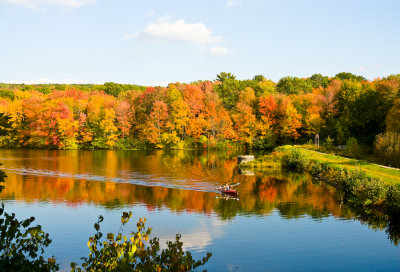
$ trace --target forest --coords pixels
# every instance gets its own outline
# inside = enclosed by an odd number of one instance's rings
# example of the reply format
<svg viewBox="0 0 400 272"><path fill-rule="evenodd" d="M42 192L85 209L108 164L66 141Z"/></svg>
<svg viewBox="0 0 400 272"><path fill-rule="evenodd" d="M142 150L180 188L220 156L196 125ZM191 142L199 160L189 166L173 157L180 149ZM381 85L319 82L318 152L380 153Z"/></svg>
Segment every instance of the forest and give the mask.
<svg viewBox="0 0 400 272"><path fill-rule="evenodd" d="M321 141L337 146L355 141L368 149L400 139L400 74L369 80L361 76L343 72L331 77L315 74L308 78L284 77L276 83L259 74L248 80L238 80L233 74L221 72L213 81L197 81L189 84L171 83L166 87L149 87L108 82L101 85L74 85L52 84L35 85L13 84L0 84L0 113L2 113L0 147L6 148L79 149L231 149L236 148L271 149L278 145L290 143L306 143L314 140L315 134L319 134Z"/></svg>

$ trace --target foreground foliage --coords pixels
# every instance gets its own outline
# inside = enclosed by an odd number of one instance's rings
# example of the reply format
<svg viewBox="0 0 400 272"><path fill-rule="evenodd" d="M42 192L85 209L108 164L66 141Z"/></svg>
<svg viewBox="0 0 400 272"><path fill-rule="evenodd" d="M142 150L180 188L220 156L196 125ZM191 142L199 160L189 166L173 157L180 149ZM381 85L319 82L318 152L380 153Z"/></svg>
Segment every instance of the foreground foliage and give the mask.
<svg viewBox="0 0 400 272"><path fill-rule="evenodd" d="M48 247L52 240L49 238L49 234L45 233L40 225L34 226L30 226L36 218L32 217L20 221L16 218L14 213L10 214L4 212L4 205L2 205L0 209L0 271L57 271L58 265L54 257L50 258L46 260L43 256L46 247Z"/></svg>
<svg viewBox="0 0 400 272"><path fill-rule="evenodd" d="M4 208L4 204L1 204L0 211L0 271L56 271L59 267L54 257L50 258L46 260L43 256L46 247L48 247L51 242L49 235L43 231L41 225L31 226L35 218L31 217L27 219L19 221L14 213L10 214L6 213ZM4 187L2 184L4 181L6 176L4 172L0 170L0 193Z"/></svg>
<svg viewBox="0 0 400 272"><path fill-rule="evenodd" d="M136 225L137 231L132 231L128 237L123 235L123 228L129 221L133 212L124 212L121 219L122 225L118 234L108 233L104 242L102 240L103 234L100 230L100 224L104 218L100 216L98 222L94 224L96 232L93 236L89 238L88 246L90 250L89 256L83 258L82 269L78 267L76 263L71 263L72 271L103 271L191 271L205 264L211 256L211 253L207 253L206 257L199 261L193 260L190 251L184 252L182 248L183 244L180 240L181 236L177 233L175 242L167 241L167 248L160 252L159 238L148 239L152 229L145 227L145 219L140 218Z"/></svg>

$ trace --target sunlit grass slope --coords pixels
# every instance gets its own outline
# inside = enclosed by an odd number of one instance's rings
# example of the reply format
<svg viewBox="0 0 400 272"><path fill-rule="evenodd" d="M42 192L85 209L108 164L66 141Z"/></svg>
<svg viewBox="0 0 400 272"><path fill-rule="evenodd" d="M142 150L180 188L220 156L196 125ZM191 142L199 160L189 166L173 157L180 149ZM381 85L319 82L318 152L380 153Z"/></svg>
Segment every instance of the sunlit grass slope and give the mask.
<svg viewBox="0 0 400 272"><path fill-rule="evenodd" d="M330 154L322 153L316 151L312 151L301 147L297 147L301 150L303 154L307 156L308 159L321 163L326 163L332 166L346 168L350 170L356 170L356 169L365 171L368 176L375 178L381 179L385 182L391 184L395 184L400 183L400 170L366 162L361 160L351 159L343 157ZM296 147L289 146L283 146L278 149L285 151Z"/></svg>

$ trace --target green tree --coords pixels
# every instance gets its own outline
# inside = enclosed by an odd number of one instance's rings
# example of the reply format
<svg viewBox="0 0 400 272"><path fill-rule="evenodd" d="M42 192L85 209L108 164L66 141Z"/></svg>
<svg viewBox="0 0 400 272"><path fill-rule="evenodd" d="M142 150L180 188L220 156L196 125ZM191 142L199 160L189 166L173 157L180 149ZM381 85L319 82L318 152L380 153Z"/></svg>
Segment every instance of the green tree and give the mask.
<svg viewBox="0 0 400 272"><path fill-rule="evenodd" d="M367 81L365 80L367 79L362 76L358 76L351 73L346 72L342 72L335 75L335 78L342 80L353 80L358 82Z"/></svg>
<svg viewBox="0 0 400 272"><path fill-rule="evenodd" d="M236 104L238 100L238 97L240 89L239 88L240 84L239 82L233 74L229 73L222 72L218 75L216 80L220 83L214 86L215 89L224 105L226 109L232 109Z"/></svg>
<svg viewBox="0 0 400 272"><path fill-rule="evenodd" d="M323 75L319 73L320 74L313 74L309 79L309 81L314 89L315 88L321 87L326 88L329 84L329 77Z"/></svg>
<svg viewBox="0 0 400 272"><path fill-rule="evenodd" d="M105 83L104 84L104 91L108 94L112 95L116 97L123 91L124 91L124 89L121 85L113 82L107 82Z"/></svg>
<svg viewBox="0 0 400 272"><path fill-rule="evenodd" d="M397 79L394 75L392 77L378 81L375 85L376 90L377 94L377 100L378 106L377 110L375 114L377 119L377 122L381 130L384 131L385 127L385 119L389 112L389 111L393 106L394 102L400 95L400 75Z"/></svg>
<svg viewBox="0 0 400 272"><path fill-rule="evenodd" d="M302 79L296 77L292 77L286 76L288 77L281 78L278 83L277 82L276 88L279 93L288 94L297 94L308 93L312 92L312 88L313 88L311 84L308 80Z"/></svg>
<svg viewBox="0 0 400 272"><path fill-rule="evenodd" d="M11 117L8 115L4 113L0 113L0 136L4 136L8 134L12 128Z"/></svg>
<svg viewBox="0 0 400 272"><path fill-rule="evenodd" d="M352 135L355 135L359 138L363 138L367 143L372 143L376 134L380 132L379 127L377 123L376 116L378 96L375 90L367 83L362 83L352 80L345 80L341 86L341 88L338 94L338 106L339 112L344 121L344 123L348 128Z"/></svg>
<svg viewBox="0 0 400 272"><path fill-rule="evenodd" d="M400 98L395 101L393 106L390 110L386 118L386 131L389 132L393 132L400 133Z"/></svg>

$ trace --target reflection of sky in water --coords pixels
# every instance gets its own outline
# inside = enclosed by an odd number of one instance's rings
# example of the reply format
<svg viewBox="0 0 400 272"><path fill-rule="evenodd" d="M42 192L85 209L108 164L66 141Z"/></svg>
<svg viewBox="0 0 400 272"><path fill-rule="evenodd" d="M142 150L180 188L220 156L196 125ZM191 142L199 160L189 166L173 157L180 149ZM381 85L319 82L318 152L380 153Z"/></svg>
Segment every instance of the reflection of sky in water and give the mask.
<svg viewBox="0 0 400 272"><path fill-rule="evenodd" d="M130 207L134 212L131 223L124 229L128 231L139 217L147 217L146 225L153 227L153 234L160 238L160 246L165 245L165 241L174 239L175 233L181 233L184 244L198 259L208 251L214 253L207 266L210 271L229 271L237 267L238 271L394 271L400 269L399 250L388 242L384 232L372 231L365 225L360 225L358 221L348 220L344 221L331 217L316 221L308 217L297 219L283 219L276 211L267 217L238 216L229 221L223 221L214 216L184 213L178 214L163 210L149 213L145 207L139 205ZM43 225L46 232L50 232L53 242L47 252L56 256L66 270L70 261L77 261L88 253L86 243L88 236L94 233L93 225L100 213L106 218L102 224L102 232L117 232L120 226L120 214L129 209L107 210L94 206L84 206L77 209L63 206L46 206L38 204L30 205L9 201L6 205L8 211L13 210L21 219L34 214L37 223Z"/></svg>
<svg viewBox="0 0 400 272"><path fill-rule="evenodd" d="M205 268L214 271L387 271L400 270L399 248L390 243L384 231L375 231L356 219L355 214L340 203L332 192L323 186L316 186L303 176L271 177L258 174L251 176L236 175L234 182L239 182L239 200L228 200L216 198L217 194L208 192L231 177L235 167L235 160L214 153L198 154L183 152L168 154L157 152L142 153L138 152L83 151L28 151L0 150L0 161L8 174L6 189L0 196L6 203L6 211L16 213L19 219L36 216L36 224L41 224L53 241L47 253L56 257L67 272L71 261L80 262L79 258L88 254L86 242L94 232L93 225L101 213L106 218L102 224L102 233L118 232L122 211L133 210L133 216L130 226L134 227L138 217L147 217L147 226L154 228L152 234L160 238L160 246L165 247L166 240L173 240L176 233L180 233L186 249L193 251L196 258L204 256L206 252L212 252L213 256Z"/></svg>

